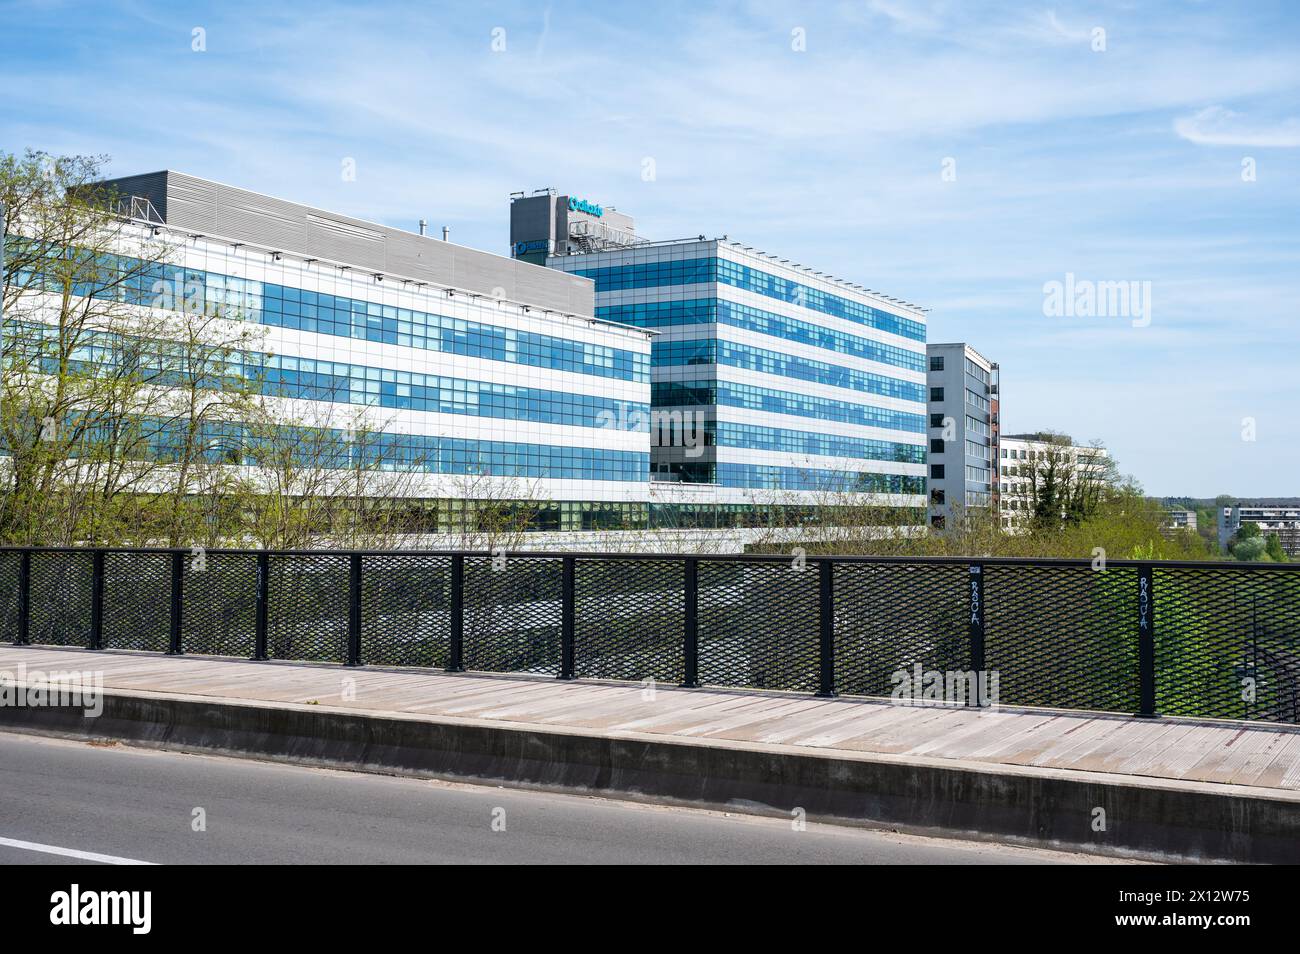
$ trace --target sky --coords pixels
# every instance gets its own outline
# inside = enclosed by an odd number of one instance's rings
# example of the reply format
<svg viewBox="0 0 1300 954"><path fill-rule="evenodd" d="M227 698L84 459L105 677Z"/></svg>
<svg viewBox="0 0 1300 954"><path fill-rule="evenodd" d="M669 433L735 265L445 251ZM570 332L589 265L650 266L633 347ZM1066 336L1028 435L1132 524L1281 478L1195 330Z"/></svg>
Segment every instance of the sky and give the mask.
<svg viewBox="0 0 1300 954"><path fill-rule="evenodd" d="M1102 442L1153 496L1300 496L1300 2L994 3L881 0L847 3L387 3L0 3L0 150L106 155L111 176L169 168L397 227L450 226L452 241L507 254L509 193L552 187L634 215L639 233L654 239L724 236L929 309L929 341L966 341L1001 366L1003 432L1054 430ZM1090 309L1083 295L1103 282L1132 295ZM1069 285L1071 308L1052 294Z"/></svg>

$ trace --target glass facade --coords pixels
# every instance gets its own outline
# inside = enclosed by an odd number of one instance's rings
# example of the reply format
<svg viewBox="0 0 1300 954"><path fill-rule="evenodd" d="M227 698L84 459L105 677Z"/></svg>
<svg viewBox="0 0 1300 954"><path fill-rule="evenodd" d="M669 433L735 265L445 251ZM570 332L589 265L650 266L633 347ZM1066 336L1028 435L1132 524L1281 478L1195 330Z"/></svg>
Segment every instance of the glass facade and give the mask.
<svg viewBox="0 0 1300 954"><path fill-rule="evenodd" d="M555 391L277 355L267 357L262 369L264 393L287 397L375 406L385 408L456 414L592 428L609 426L609 420L627 419L636 429L648 431L648 405L577 393Z"/></svg>
<svg viewBox="0 0 1300 954"><path fill-rule="evenodd" d="M555 255L547 263L596 282L598 316L665 333L652 340L652 408L704 412L707 451L698 459L658 445L651 455L655 478L749 490L924 494L926 384L927 354L912 342L925 342L925 322L876 305L871 297L805 283L795 269L769 268L731 243L702 241L667 258L663 248L640 246L586 256ZM899 463L916 474L882 474L878 465L841 469L845 460ZM756 299L740 300L733 288L784 303L783 314L761 307ZM745 410L791 418L791 427L746 420ZM796 426L798 418L827 422L821 433ZM901 432L898 438L861 431L863 427ZM855 333L841 322L850 322L883 334ZM821 349L825 358L808 353L807 348ZM734 328L751 334L743 336L723 331ZM789 379L788 388L773 379Z"/></svg>
<svg viewBox="0 0 1300 954"><path fill-rule="evenodd" d="M822 397L776 390L750 385L715 380L651 382L651 402L654 407L687 407L715 404L843 423L880 427L920 434L925 434L925 415L869 405L844 402Z"/></svg>
<svg viewBox="0 0 1300 954"><path fill-rule="evenodd" d="M236 422L202 421L195 438L203 457L211 462L255 466L259 443L287 449L301 466L344 469L364 463L384 469L441 474L535 478L543 477L630 482L647 480L649 453L566 446L377 432L358 437L340 428L279 427L276 434L252 432ZM164 461L177 459L188 436L182 422L149 416L130 416L103 430L103 443L145 452L133 456ZM69 418L68 428L83 426L84 422Z"/></svg>
<svg viewBox="0 0 1300 954"><path fill-rule="evenodd" d="M355 453L370 453L382 467L430 473L612 482L620 495L634 496L644 526L650 459L649 440L633 449L593 431L614 426L627 431L648 431L649 349L637 350L514 328L423 310L403 308L355 296L327 294L277 282L238 278L226 270L149 262L126 256L65 256L51 249L49 265L14 278L32 292L70 293L199 316L228 318L309 333L269 352L217 349L196 359L178 342L96 331L82 332L78 346L67 355L75 368L134 367L152 384L163 387L197 383L211 389L246 387L265 396L356 405L397 412L416 411L490 418L500 422L481 437L423 433L418 419L376 421L365 451L356 450L347 431L318 428L318 460L346 468ZM542 387L434 373L440 361L419 352L435 352L626 382L626 386L591 385L612 396L584 393L569 386ZM345 338L414 349L390 365L328 360L320 355L328 338ZM60 358L57 326L13 321L7 324L47 372ZM250 464L249 429L237 422L225 422L202 434L220 461ZM178 254L199 263L234 262L230 245L193 236ZM133 427L149 428L144 445L161 458L174 453L176 438L165 425L140 420ZM362 285L332 266L322 277L338 289ZM528 429L536 423L571 428L562 438L540 438ZM610 330L603 337L627 341L627 332ZM478 308L462 299L447 310ZM590 325L583 321L573 326L586 336ZM309 260L299 265L305 275L313 273Z"/></svg>
<svg viewBox="0 0 1300 954"><path fill-rule="evenodd" d="M730 422L720 422L715 425L716 443L723 446L823 456L830 456L901 462L924 463L926 455L923 445L802 431Z"/></svg>
<svg viewBox="0 0 1300 954"><path fill-rule="evenodd" d="M670 464L667 472L677 476L684 482L715 483L725 487L782 491L810 491L836 493L924 494L925 477L919 476L884 474L866 471L861 472L737 462L685 462Z"/></svg>
<svg viewBox="0 0 1300 954"><path fill-rule="evenodd" d="M716 338L680 339L652 343L652 363L656 366L720 364L816 383L919 402L926 400L924 385L868 372L792 356Z"/></svg>
<svg viewBox="0 0 1300 954"><path fill-rule="evenodd" d="M179 311L187 309L214 316L220 315L266 325L310 332L636 382L649 381L649 358L641 353L364 300L315 292L275 283L250 280L211 271L120 257L102 263L101 276L78 291L111 286L114 296L131 303ZM112 271L127 277L115 281Z"/></svg>
<svg viewBox="0 0 1300 954"><path fill-rule="evenodd" d="M719 299L695 299L684 301L667 301L604 306L597 308L597 315L612 321L648 328L717 323L752 331L789 341L805 344L914 371L924 371L924 356L918 352L842 332L809 322L776 314L741 304Z"/></svg>
<svg viewBox="0 0 1300 954"><path fill-rule="evenodd" d="M807 285L723 258L709 257L693 259L645 262L636 264L571 270L575 274L595 280L597 293L664 286L718 283L729 285L825 314L847 319L872 328L921 342L925 340L925 324L852 299L841 297Z"/></svg>
<svg viewBox="0 0 1300 954"><path fill-rule="evenodd" d="M611 421L625 422L625 429L648 431L649 405L591 395L515 386L285 355L247 352L225 356L221 376L245 382L265 395L387 408L456 414L592 428L608 428ZM91 368L132 362L152 367L151 380L176 385L184 382L185 351L168 342L131 339L102 332L83 333L84 342L70 353L71 362ZM42 347L41 342L58 334L55 327L24 324L23 331L28 348L43 351L41 361L50 372L59 356Z"/></svg>

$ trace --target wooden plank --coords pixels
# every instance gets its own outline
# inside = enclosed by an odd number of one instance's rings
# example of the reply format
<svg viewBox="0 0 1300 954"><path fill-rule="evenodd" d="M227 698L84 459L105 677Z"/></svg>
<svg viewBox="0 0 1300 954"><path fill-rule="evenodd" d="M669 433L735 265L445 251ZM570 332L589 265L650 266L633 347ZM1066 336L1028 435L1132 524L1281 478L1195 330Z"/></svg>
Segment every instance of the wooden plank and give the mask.
<svg viewBox="0 0 1300 954"><path fill-rule="evenodd" d="M876 744L886 744L891 737L890 733L898 726L915 722L915 711L896 706L886 706L880 711L854 721L852 734L845 737L841 732L835 747L855 751L877 751ZM819 730L815 726L811 730L800 733L789 739L790 744L804 745L808 738L816 736Z"/></svg>
<svg viewBox="0 0 1300 954"><path fill-rule="evenodd" d="M789 718L811 709L820 709L821 700L813 699L785 699L782 704L765 706L761 709L747 710L739 714L732 715L679 730L673 734L680 735L692 735L708 737L722 737L742 740L746 729L759 725L768 724L775 720Z"/></svg>
<svg viewBox="0 0 1300 954"><path fill-rule="evenodd" d="M910 721L907 716L897 717L898 706L882 705L854 712L850 718L822 719L819 724L808 727L796 734L792 741L797 745L820 748L835 748L850 740L856 739L865 740L875 738L884 738L890 727Z"/></svg>
<svg viewBox="0 0 1300 954"><path fill-rule="evenodd" d="M940 740L938 746L930 746L925 750L940 754L958 744L962 752L971 755L980 748L993 749L1052 722L1057 717L1014 711L979 709L966 709L964 722L961 727ZM924 751L918 747L917 752Z"/></svg>
<svg viewBox="0 0 1300 954"><path fill-rule="evenodd" d="M578 728L599 732L627 731L836 750L908 754L1006 764L1034 765L1300 790L1300 731L1227 723L1166 722L1080 714L932 707L906 707L868 699L835 699L718 689L684 690L671 686L656 687L654 699L643 699L640 683L568 682L506 674L459 674L379 669L352 669L325 664L256 663L237 659L185 657L33 647L0 647L0 668L14 670L21 662L29 671L92 670L103 672L106 687L267 701L320 701L364 711L415 712ZM356 699L341 699L344 679L354 680Z"/></svg>
<svg viewBox="0 0 1300 954"><path fill-rule="evenodd" d="M701 720L734 708L752 705L754 701L752 696L720 694L711 701L700 700L702 704L683 710L676 709L650 717L619 723L611 727L620 731L659 732L670 733L674 728L697 724Z"/></svg>
<svg viewBox="0 0 1300 954"><path fill-rule="evenodd" d="M792 739L800 737L810 730L832 728L846 722L862 724L889 712L891 707L873 703L845 703L832 699L821 699L821 705L789 718L774 720L748 727L747 731L752 741L773 744L782 744Z"/></svg>
<svg viewBox="0 0 1300 954"><path fill-rule="evenodd" d="M1046 767L1070 768L1080 753L1092 750L1095 742L1117 731L1118 726L1115 720L1092 717L1084 718L1080 721L1075 721L1077 717L1072 717L1070 722L1058 728L1056 739L1039 745L1037 754L1018 764Z"/></svg>
<svg viewBox="0 0 1300 954"><path fill-rule="evenodd" d="M442 675L439 682L428 694L428 701L410 705L406 711L417 712L428 709L439 711L444 711L455 704L475 699L491 698L494 694L500 695L508 690L533 682L522 680L476 674Z"/></svg>
<svg viewBox="0 0 1300 954"><path fill-rule="evenodd" d="M1296 763L1300 761L1300 734L1289 733L1284 745L1273 759L1269 761L1268 765L1257 772L1254 784L1266 787L1286 787L1282 784L1294 774Z"/></svg>
<svg viewBox="0 0 1300 954"><path fill-rule="evenodd" d="M939 708L897 706L894 711L893 718L874 725L862 733L837 742L835 748L857 751L902 754L914 754L913 750L924 741L940 737L954 727L964 725L959 713Z"/></svg>
<svg viewBox="0 0 1300 954"><path fill-rule="evenodd" d="M516 708L523 707L553 699L556 687L552 684L538 683L517 683L503 689L499 693L479 694L459 701L442 710L448 714L462 715L483 718L493 718L487 713L498 712L509 712Z"/></svg>
<svg viewBox="0 0 1300 954"><path fill-rule="evenodd" d="M1207 748L1213 746L1221 731L1217 727L1196 725L1189 732L1181 734L1174 738L1172 733L1158 745L1151 746L1143 750L1140 760L1131 766L1130 770L1133 774L1148 775L1170 778L1183 778L1188 770L1201 758Z"/></svg>
<svg viewBox="0 0 1300 954"><path fill-rule="evenodd" d="M1202 781L1227 782L1243 767L1252 754L1265 748L1270 740L1276 736L1275 732L1243 728L1236 731L1229 737L1204 754L1202 758L1191 767L1186 777Z"/></svg>
<svg viewBox="0 0 1300 954"><path fill-rule="evenodd" d="M622 699L631 694L640 695L636 689L604 686L583 686L572 683L567 683L552 687L548 686L541 693L524 696L513 695L499 704L484 708L479 712L480 717L510 720L533 721L557 710L572 709L576 706L583 707L593 706L609 698Z"/></svg>
<svg viewBox="0 0 1300 954"><path fill-rule="evenodd" d="M1118 772L1120 765L1162 734L1167 726L1152 719L1126 721L1118 732L1107 736L1104 744L1093 746L1075 755L1073 764L1080 769L1103 772Z"/></svg>
<svg viewBox="0 0 1300 954"><path fill-rule="evenodd" d="M1292 739L1297 737L1297 733L1285 732L1278 732L1267 740L1262 747L1247 754L1239 766L1226 781L1232 784L1257 785L1259 777L1275 759L1285 754Z"/></svg>

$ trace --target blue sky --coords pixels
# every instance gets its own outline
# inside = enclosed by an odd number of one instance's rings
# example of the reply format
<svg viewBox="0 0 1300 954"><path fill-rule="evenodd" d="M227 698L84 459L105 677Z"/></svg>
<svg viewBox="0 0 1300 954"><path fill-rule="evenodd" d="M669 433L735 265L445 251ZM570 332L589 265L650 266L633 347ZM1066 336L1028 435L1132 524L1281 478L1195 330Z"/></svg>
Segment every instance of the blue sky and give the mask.
<svg viewBox="0 0 1300 954"><path fill-rule="evenodd" d="M1300 3L1001 3L876 1L852 3L495 3L240 4L0 2L0 149L108 154L113 175L171 168L402 227L450 225L455 242L506 252L509 192L552 186L634 214L640 232L654 238L720 234L930 308L931 341L967 340L1002 365L1004 431L1051 429L1102 440L1151 494L1300 495ZM1151 282L1151 320L1044 316L1044 283L1077 280ZM1254 419L1255 440L1242 440L1245 418ZM355 160L355 181L340 174L346 159ZM196 27L207 49L193 50Z"/></svg>

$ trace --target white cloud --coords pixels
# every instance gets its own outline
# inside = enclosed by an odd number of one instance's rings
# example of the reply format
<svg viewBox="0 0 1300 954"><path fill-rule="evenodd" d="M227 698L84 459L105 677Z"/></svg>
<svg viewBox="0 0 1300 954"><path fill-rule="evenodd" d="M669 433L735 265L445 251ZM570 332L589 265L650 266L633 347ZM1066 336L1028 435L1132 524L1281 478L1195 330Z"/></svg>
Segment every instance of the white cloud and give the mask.
<svg viewBox="0 0 1300 954"><path fill-rule="evenodd" d="M870 12L886 18L901 30L912 30L927 31L939 29L944 23L938 5L925 5L904 0L872 0L868 5Z"/></svg>
<svg viewBox="0 0 1300 954"><path fill-rule="evenodd" d="M1181 138L1200 145L1290 148L1300 147L1300 119L1290 118L1271 123L1253 121L1241 114L1213 104L1192 116L1177 119L1174 124L1175 131Z"/></svg>
<svg viewBox="0 0 1300 954"><path fill-rule="evenodd" d="M1060 39L1067 42L1087 42L1091 36L1091 30L1087 28L1068 27L1061 22L1054 11L1047 11L1047 23L1053 33Z"/></svg>

